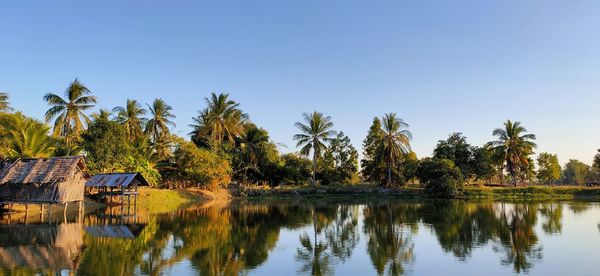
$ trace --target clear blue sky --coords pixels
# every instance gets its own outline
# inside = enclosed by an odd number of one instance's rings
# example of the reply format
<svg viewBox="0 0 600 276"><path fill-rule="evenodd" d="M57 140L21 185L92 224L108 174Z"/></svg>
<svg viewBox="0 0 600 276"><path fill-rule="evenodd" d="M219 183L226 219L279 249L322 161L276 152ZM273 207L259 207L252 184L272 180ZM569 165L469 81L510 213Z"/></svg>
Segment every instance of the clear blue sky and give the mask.
<svg viewBox="0 0 600 276"><path fill-rule="evenodd" d="M175 108L177 133L185 136L195 112L204 107L203 98L213 91L230 93L252 120L269 131L274 141L286 144L293 150L294 122L301 119L301 113L317 110L333 117L336 129L347 133L359 149L374 116L393 111L411 125L414 149L419 156L430 155L437 141L456 131L463 132L471 143L479 145L492 139L491 131L508 119L519 120L532 132L538 135L538 151L558 153L562 164L572 157L590 163L600 143L600 0L568 1L541 0L488 1L389 1L255 0L247 1L0 1L0 90L11 94L14 107L40 119L47 108L41 97L46 92L61 93L76 76L99 97L99 108L109 108L124 104L127 97L146 102L160 96Z"/></svg>

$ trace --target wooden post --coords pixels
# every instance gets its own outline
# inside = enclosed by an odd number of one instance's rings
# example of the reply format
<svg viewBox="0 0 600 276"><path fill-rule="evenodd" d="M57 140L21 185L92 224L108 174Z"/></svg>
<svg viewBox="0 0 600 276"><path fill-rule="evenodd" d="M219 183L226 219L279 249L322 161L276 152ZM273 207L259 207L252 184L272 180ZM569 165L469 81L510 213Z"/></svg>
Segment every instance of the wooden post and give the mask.
<svg viewBox="0 0 600 276"><path fill-rule="evenodd" d="M65 202L64 207L63 214L63 218L64 222L66 222L66 218L68 206L68 202Z"/></svg>

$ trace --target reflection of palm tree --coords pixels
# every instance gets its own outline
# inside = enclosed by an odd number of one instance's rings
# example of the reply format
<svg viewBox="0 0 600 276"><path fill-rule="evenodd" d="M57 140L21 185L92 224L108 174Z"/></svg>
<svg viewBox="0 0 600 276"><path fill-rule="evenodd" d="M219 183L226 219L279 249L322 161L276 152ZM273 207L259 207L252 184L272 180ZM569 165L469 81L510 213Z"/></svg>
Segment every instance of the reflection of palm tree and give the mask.
<svg viewBox="0 0 600 276"><path fill-rule="evenodd" d="M298 272L308 274L309 270L311 275L328 275L332 273L332 264L330 255L327 252L328 247L326 243L321 242L317 240L316 230L315 229L314 242L310 239L308 235L304 234L300 236L300 242L303 248L298 248L297 251L296 260L304 263Z"/></svg>
<svg viewBox="0 0 600 276"><path fill-rule="evenodd" d="M368 236L367 250L369 255L378 274L383 275L387 269L387 275L400 275L405 274L404 265L414 262L414 244L412 240L411 232L406 229L402 226L400 221L396 221L395 214L390 205L384 206L369 206L365 211L364 225L365 231Z"/></svg>
<svg viewBox="0 0 600 276"><path fill-rule="evenodd" d="M296 260L302 262L302 266L299 271L301 273L307 273L310 271L310 275L327 275L332 274L334 261L328 251L329 246L327 241L322 241L318 239L318 235L329 225L334 217L337 213L337 208L332 208L328 206L313 206L312 211L313 240L312 241L306 233L300 236L300 241L302 248L297 248Z"/></svg>
<svg viewBox="0 0 600 276"><path fill-rule="evenodd" d="M358 206L340 205L336 219L326 231L326 235L328 242L330 245L332 254L338 259L343 262L350 258L355 247L357 246L360 236L357 230L358 218Z"/></svg>
<svg viewBox="0 0 600 276"><path fill-rule="evenodd" d="M500 234L500 241L506 257L502 261L503 266L513 264L514 271L518 273L527 272L533 266L533 262L542 258L542 247L537 244L538 239L533 228L535 226L537 217L537 211L535 205L514 205L514 209L508 216L504 210L501 220L504 227Z"/></svg>

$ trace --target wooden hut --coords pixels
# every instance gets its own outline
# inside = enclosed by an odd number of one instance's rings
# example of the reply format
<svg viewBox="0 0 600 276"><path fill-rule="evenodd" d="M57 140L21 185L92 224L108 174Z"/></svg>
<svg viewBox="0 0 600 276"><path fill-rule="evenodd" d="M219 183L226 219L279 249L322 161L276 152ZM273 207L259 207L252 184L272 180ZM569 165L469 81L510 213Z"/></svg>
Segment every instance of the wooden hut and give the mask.
<svg viewBox="0 0 600 276"><path fill-rule="evenodd" d="M72 156L70 157L59 157L32 159L21 159L9 164L4 167L0 173L0 203L5 204L19 203L20 204L67 204L70 202L77 202L82 203L84 199L84 187L87 175L85 172L85 162L83 156Z"/></svg>
<svg viewBox="0 0 600 276"><path fill-rule="evenodd" d="M96 190L98 196L102 198L108 197L109 200L112 204L112 196L121 196L121 204L127 203L129 206L132 196L137 203L138 187L141 186L149 186L149 182L139 173L135 172L129 172L125 173L107 173L94 175L85 185L88 190Z"/></svg>

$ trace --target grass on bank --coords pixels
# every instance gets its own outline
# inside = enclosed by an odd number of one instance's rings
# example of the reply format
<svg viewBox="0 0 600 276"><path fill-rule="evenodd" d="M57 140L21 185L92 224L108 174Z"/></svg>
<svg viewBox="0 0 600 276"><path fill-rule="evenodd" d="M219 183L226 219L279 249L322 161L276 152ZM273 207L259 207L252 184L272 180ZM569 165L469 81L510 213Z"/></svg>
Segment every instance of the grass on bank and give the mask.
<svg viewBox="0 0 600 276"><path fill-rule="evenodd" d="M316 197L320 198L337 197L380 197L384 196L406 198L428 198L423 189L419 187L411 186L396 188L383 188L377 185L361 183L354 185L340 185L309 187L310 186L287 186L272 188L259 186L246 187L237 192L233 196L240 197L258 197L262 198L277 197ZM464 190L463 199L508 199L531 200L560 199L585 198L600 198L600 187L593 188L578 186L537 186L515 187L496 187L474 186L467 186Z"/></svg>

